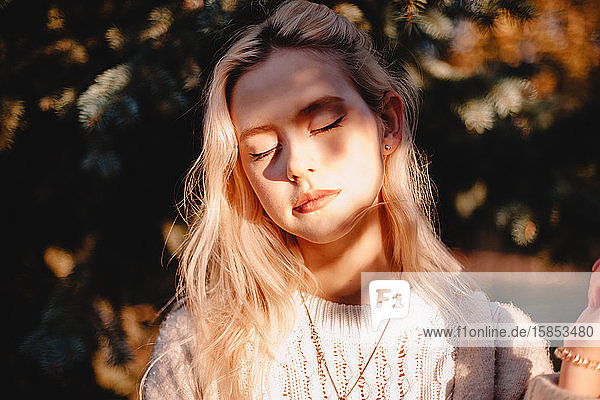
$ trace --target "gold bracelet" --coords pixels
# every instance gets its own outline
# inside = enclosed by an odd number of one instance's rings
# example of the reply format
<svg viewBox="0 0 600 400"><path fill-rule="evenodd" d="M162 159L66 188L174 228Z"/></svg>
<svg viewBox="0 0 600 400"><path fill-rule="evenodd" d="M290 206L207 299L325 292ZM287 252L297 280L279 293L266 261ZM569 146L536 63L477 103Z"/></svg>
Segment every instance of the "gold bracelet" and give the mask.
<svg viewBox="0 0 600 400"><path fill-rule="evenodd" d="M574 354L570 352L570 351L563 347L557 347L554 352L554 354L557 358L571 363L577 366L580 366L592 369L596 372L600 374L600 361L595 360L591 360L578 354Z"/></svg>

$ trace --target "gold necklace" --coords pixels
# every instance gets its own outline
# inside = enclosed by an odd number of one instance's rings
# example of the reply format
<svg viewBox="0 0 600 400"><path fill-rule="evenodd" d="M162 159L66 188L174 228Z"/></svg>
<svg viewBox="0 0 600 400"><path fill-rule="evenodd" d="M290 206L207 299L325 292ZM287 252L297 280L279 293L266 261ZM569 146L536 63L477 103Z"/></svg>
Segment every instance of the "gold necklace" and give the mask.
<svg viewBox="0 0 600 400"><path fill-rule="evenodd" d="M382 339L391 319L388 319L383 331L371 353L366 363L363 367L358 377L352 386L344 395L340 395L338 390L332 377L327 365L324 354L321 349L316 329L311 317L303 295L300 293L303 303L305 309L308 317L311 330L311 338L315 346L317 354L317 361L320 368L322 362L335 391L338 400L346 400L354 388L358 383L372 358Z"/></svg>

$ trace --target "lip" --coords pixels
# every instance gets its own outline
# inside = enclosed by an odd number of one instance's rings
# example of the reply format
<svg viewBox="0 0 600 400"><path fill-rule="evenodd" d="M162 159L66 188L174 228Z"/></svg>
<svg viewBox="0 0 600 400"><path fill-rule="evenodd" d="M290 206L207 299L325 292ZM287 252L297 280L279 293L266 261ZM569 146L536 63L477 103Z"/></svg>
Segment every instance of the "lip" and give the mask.
<svg viewBox="0 0 600 400"><path fill-rule="evenodd" d="M320 209L324 207L337 197L341 190L340 188L336 190L318 190L310 192L306 192L300 195L293 210L300 213L308 213Z"/></svg>

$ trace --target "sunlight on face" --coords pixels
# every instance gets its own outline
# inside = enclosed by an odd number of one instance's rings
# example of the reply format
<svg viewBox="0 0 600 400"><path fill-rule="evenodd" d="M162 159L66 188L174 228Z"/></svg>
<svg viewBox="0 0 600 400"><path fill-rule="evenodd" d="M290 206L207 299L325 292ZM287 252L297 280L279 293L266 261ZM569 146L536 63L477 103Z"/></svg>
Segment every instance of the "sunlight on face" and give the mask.
<svg viewBox="0 0 600 400"><path fill-rule="evenodd" d="M285 231L314 243L328 243L338 239L350 231L353 217L377 201L383 178L383 158L381 150L381 136L376 117L341 69L335 64L308 52L292 49L277 50L265 61L241 76L233 89L230 110L239 143L240 162L252 187L268 216ZM309 203L300 208L294 208L301 194L319 190L332 190L334 194Z"/></svg>

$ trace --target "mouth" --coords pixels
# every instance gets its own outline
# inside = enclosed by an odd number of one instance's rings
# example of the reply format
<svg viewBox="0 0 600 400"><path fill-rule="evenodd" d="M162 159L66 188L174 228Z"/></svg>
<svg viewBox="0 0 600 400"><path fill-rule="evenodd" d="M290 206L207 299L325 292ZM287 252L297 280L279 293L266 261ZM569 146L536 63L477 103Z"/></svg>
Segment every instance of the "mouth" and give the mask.
<svg viewBox="0 0 600 400"><path fill-rule="evenodd" d="M305 213L309 213L321 209L327 205L336 198L341 191L341 189L336 190L322 190L315 192L311 195L309 195L306 201L301 202L301 204L293 208L293 211L304 214Z"/></svg>

